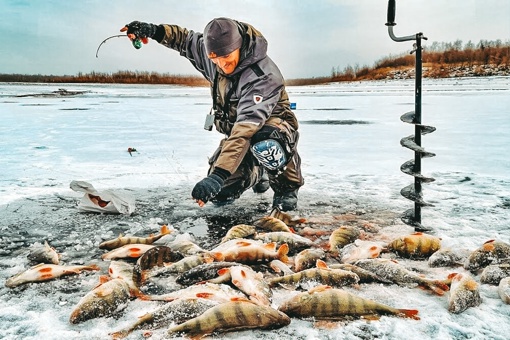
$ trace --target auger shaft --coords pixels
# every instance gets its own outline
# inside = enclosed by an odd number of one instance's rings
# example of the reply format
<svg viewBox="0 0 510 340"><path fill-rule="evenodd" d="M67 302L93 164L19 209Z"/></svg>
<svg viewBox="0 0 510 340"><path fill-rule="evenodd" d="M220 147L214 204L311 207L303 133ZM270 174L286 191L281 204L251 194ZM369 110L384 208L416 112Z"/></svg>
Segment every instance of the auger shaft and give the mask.
<svg viewBox="0 0 510 340"><path fill-rule="evenodd" d="M409 175L414 176L414 185L407 186L401 190L401 194L408 199L414 201L414 209L409 209L403 213L402 218L403 222L414 227L416 231L430 231L432 229L422 226L421 210L423 206L433 206L423 201L422 184L434 181L433 178L423 176L421 173L421 159L425 157L432 157L436 155L426 151L421 145L421 135L435 131L434 127L422 125L422 52L421 39L427 39L421 32L414 35L398 37L392 32L395 25L395 15L396 7L395 0L389 0L387 20L388 32L391 39L398 42L409 41L415 41L414 50L410 53L415 53L416 60L415 67L415 106L414 111L406 113L400 117L403 122L415 125L415 132L413 136L405 137L401 140L401 145L414 151L414 160L407 161L401 167L401 171Z"/></svg>

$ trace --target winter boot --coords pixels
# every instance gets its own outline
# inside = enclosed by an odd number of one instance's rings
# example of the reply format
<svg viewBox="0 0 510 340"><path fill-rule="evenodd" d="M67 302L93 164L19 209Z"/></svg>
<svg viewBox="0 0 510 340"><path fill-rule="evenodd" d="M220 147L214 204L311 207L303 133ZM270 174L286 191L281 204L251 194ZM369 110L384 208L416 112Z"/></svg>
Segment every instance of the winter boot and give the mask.
<svg viewBox="0 0 510 340"><path fill-rule="evenodd" d="M262 174L260 178L260 179L257 184L255 184L252 188L255 193L263 193L267 191L270 188L269 177L266 171L261 166L262 172L261 170Z"/></svg>
<svg viewBox="0 0 510 340"><path fill-rule="evenodd" d="M274 196L273 197L273 208L277 208L276 207L280 208L280 210L284 211L295 210L297 207L298 198L297 196L298 192L298 188L293 190L284 192L275 192Z"/></svg>

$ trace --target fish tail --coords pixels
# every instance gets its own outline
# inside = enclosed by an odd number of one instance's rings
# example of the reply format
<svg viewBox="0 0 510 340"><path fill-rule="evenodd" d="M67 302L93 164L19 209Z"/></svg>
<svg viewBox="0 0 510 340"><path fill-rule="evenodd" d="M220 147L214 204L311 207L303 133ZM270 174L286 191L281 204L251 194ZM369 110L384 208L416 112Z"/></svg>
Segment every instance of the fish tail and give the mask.
<svg viewBox="0 0 510 340"><path fill-rule="evenodd" d="M154 316L150 313L146 313L138 318L138 320L132 325L127 328L114 332L109 334L114 340L127 338L126 337L140 326L153 320L154 320Z"/></svg>
<svg viewBox="0 0 510 340"><path fill-rule="evenodd" d="M287 255L289 251L289 247L287 243L283 243L279 248L277 252L277 256L282 262L286 263L290 263L289 259Z"/></svg>
<svg viewBox="0 0 510 340"><path fill-rule="evenodd" d="M398 310L402 317L408 318L416 320L420 320L420 317L417 315L419 311L418 310L406 309L400 309Z"/></svg>
<svg viewBox="0 0 510 340"><path fill-rule="evenodd" d="M140 286L150 277L150 272L147 270L143 270L137 274L137 280L134 282L137 283L139 287ZM134 279L134 276L133 277Z"/></svg>
<svg viewBox="0 0 510 340"><path fill-rule="evenodd" d="M145 296L145 294L137 288L134 288L129 290L130 296L135 297L140 297Z"/></svg>
<svg viewBox="0 0 510 340"><path fill-rule="evenodd" d="M423 288L431 291L437 295L442 296L446 291L450 291L448 285L441 281L437 280L435 281L427 281L420 285Z"/></svg>
<svg viewBox="0 0 510 340"><path fill-rule="evenodd" d="M111 336L113 340L122 339L128 336L129 332L125 330L121 330L121 331L114 332L109 334Z"/></svg>
<svg viewBox="0 0 510 340"><path fill-rule="evenodd" d="M151 301L155 299L150 295L147 295L141 292L137 295L138 300L139 299L145 301Z"/></svg>
<svg viewBox="0 0 510 340"><path fill-rule="evenodd" d="M84 270L96 271L100 270L100 267L98 265L94 264L90 265L83 269L86 269Z"/></svg>
<svg viewBox="0 0 510 340"><path fill-rule="evenodd" d="M306 218L300 218L296 219L293 219L292 222L296 224L300 224L305 223L307 222Z"/></svg>
<svg viewBox="0 0 510 340"><path fill-rule="evenodd" d="M163 225L160 232L162 236L163 235L170 234L171 232L171 231L166 224L164 225Z"/></svg>

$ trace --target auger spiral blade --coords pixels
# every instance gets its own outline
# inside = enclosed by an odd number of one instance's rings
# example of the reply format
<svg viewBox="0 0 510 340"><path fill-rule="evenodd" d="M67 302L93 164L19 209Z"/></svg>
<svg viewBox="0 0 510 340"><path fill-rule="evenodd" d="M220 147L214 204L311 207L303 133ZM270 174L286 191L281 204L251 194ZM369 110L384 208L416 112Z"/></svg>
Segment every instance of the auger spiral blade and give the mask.
<svg viewBox="0 0 510 340"><path fill-rule="evenodd" d="M401 139L400 144L405 147L415 152L415 158L403 163L399 169L404 173L414 177L414 182L400 190L401 195L415 203L415 208L405 211L400 219L406 224L414 227L415 231L421 231L432 232L432 229L423 226L421 222L421 208L427 206L434 206L428 203L423 200L422 189L421 184L435 181L434 178L425 176L421 174L421 158L435 157L435 153L429 152L416 142L416 135L411 135ZM406 123L415 125L417 131L422 135L430 133L436 130L435 127L420 124L416 120L414 111L410 111L401 116L401 120ZM421 145L421 137L420 142Z"/></svg>
<svg viewBox="0 0 510 340"><path fill-rule="evenodd" d="M421 174L414 171L415 167L415 163L414 159L412 159L402 164L400 168L401 171L406 174L412 176L421 180L421 182L425 183L429 183L435 181L435 179L431 177L427 177Z"/></svg>
<svg viewBox="0 0 510 340"><path fill-rule="evenodd" d="M416 221L414 217L415 213L415 209L408 209L402 214L401 219L405 224L415 227L415 231L426 232L432 232L433 230L422 225L421 222Z"/></svg>

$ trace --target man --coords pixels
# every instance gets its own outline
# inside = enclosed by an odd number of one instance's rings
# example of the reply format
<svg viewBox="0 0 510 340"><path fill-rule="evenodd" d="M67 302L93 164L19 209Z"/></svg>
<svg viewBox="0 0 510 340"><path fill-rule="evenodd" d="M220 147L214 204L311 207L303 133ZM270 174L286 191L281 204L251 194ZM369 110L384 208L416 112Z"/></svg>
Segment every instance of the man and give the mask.
<svg viewBox="0 0 510 340"><path fill-rule="evenodd" d="M208 201L218 204L231 202L237 198L246 190L251 188L258 193L265 192L270 187L274 190L273 207L278 207L284 211L297 209L298 190L304 183L300 167L301 162L297 150L298 136L298 122L290 107L289 99L284 84L284 80L277 66L267 55L267 42L260 32L250 25L227 18L216 18L207 24L203 34L174 25L157 25L135 21L122 28L131 40L152 38L161 44L177 51L191 62L196 69L210 82L213 102L213 107L206 119L205 129L210 130L214 124L217 131L226 135L209 161L210 166L207 177L198 182L192 191L192 196L201 207Z"/></svg>

